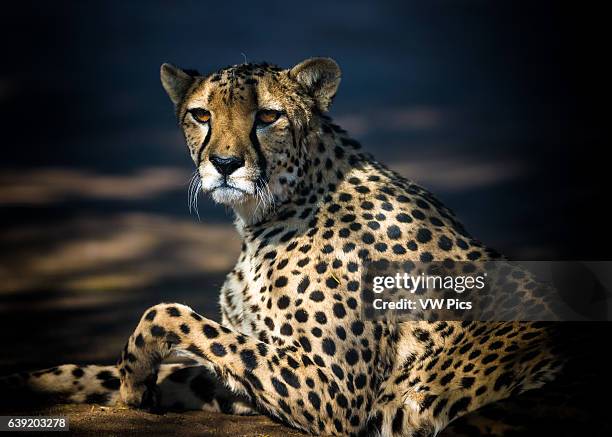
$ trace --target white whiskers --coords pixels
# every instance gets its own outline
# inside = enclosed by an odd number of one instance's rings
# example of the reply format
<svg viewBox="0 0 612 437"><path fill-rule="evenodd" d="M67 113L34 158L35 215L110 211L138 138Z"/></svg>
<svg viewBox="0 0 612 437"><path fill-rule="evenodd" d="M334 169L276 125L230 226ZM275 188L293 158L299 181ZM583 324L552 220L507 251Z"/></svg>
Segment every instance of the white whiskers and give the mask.
<svg viewBox="0 0 612 437"><path fill-rule="evenodd" d="M258 179L255 184L255 193L257 198L257 202L256 207L254 213L264 215L269 211L274 210L275 206L275 199L269 187L268 183L260 179Z"/></svg>
<svg viewBox="0 0 612 437"><path fill-rule="evenodd" d="M202 182L197 169L191 177L188 189L188 204L189 212L191 213L195 212L199 222L200 220L198 205L198 200L200 192L202 187Z"/></svg>

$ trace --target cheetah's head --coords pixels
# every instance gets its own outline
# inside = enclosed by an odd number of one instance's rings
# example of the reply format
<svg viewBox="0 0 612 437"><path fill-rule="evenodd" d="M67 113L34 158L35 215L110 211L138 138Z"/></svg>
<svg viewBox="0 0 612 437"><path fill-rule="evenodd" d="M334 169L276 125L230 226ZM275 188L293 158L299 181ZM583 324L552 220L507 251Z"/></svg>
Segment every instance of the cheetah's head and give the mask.
<svg viewBox="0 0 612 437"><path fill-rule="evenodd" d="M245 64L228 67L206 76L182 70L165 63L161 68L161 82L176 108L176 113L192 158L196 164L204 191L210 194L216 202L231 206L244 221L251 222L260 219L275 203L287 200L296 189L314 151L308 150L309 142L305 140L305 134L321 113L327 111L340 81L340 70L335 61L327 58L311 58L287 70L265 64Z"/></svg>

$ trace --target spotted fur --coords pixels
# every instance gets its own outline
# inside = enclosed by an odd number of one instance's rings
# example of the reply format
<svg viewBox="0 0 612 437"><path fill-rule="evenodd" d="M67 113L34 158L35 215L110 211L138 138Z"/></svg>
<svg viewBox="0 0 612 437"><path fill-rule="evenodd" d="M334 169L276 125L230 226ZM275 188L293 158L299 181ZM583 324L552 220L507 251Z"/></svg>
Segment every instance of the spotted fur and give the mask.
<svg viewBox="0 0 612 437"><path fill-rule="evenodd" d="M362 318L361 275L365 261L468 261L496 259L500 256L470 236L451 211L427 191L383 166L361 150L360 144L325 115L340 83L340 70L333 60L314 58L287 70L265 64L245 64L225 68L207 75L184 71L166 64L162 68L162 82L176 108L176 114L205 191L217 202L231 206L236 214L236 227L244 243L237 264L227 277L220 294L221 323L206 319L184 304L160 304L147 310L128 342L115 369L64 367L48 372L62 371L68 392L75 386L85 394L73 394L69 401L121 401L135 407L176 404L186 408L202 406L188 396L183 400L168 396L162 386L172 373L161 362L173 352L188 356L215 378L207 386L206 405L222 409L216 395L220 383L257 410L312 434L341 435L434 436L455 419L482 406L540 386L551 379L563 363L553 350L548 328L534 323L422 322L372 322ZM262 124L258 118L262 111L273 111L276 120ZM202 369L184 375L173 378L188 385ZM247 412L232 401L226 411ZM87 376L90 380L89 389L79 382ZM529 278L517 282L529 285Z"/></svg>

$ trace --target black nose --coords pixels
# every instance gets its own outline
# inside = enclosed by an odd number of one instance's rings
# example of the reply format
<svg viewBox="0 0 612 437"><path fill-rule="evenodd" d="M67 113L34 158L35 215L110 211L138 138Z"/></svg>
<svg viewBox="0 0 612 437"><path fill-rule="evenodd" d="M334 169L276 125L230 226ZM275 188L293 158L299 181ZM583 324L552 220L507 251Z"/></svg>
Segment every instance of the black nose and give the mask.
<svg viewBox="0 0 612 437"><path fill-rule="evenodd" d="M244 159L239 157L233 156L223 157L216 155L212 155L208 158L214 166L221 175L226 176L230 175L239 168L244 166Z"/></svg>

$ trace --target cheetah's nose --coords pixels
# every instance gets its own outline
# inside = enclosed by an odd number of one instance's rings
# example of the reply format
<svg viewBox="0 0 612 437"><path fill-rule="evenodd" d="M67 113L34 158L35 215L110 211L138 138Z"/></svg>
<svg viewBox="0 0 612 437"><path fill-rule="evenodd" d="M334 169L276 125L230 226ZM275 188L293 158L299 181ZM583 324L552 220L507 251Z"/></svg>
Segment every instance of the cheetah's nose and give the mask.
<svg viewBox="0 0 612 437"><path fill-rule="evenodd" d="M224 157L216 155L210 155L209 159L213 165L217 170L220 174L226 177L230 175L239 168L243 167L245 162L243 158L235 156Z"/></svg>

